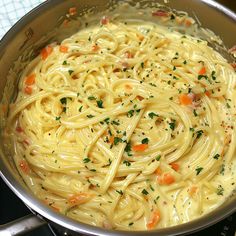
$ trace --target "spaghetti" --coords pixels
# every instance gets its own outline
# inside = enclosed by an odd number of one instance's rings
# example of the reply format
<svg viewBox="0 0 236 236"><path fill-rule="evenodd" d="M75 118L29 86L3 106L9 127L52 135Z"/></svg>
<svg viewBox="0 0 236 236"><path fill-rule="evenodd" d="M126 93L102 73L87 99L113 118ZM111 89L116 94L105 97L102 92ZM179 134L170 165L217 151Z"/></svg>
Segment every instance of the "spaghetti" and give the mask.
<svg viewBox="0 0 236 236"><path fill-rule="evenodd" d="M236 77L234 70L221 55L208 46L207 42L191 36L187 36L150 22L130 20L112 20L104 17L100 24L86 28L66 39L59 45L55 44L49 45L28 65L20 79L18 96L10 112L9 119L14 147L14 160L24 180L37 197L57 211L79 221L101 227L125 230L142 230L166 227L188 222L216 208L232 193L236 177L235 146L235 107L236 95L235 91Z"/></svg>

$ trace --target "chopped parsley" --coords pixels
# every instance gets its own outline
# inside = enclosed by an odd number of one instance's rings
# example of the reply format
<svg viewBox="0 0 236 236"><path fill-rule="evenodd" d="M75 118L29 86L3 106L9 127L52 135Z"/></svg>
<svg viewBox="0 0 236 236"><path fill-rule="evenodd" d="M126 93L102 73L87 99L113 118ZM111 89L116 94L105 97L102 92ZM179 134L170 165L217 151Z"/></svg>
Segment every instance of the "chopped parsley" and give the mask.
<svg viewBox="0 0 236 236"><path fill-rule="evenodd" d="M156 113L152 112L151 112L147 115L152 119L156 116L158 116Z"/></svg>
<svg viewBox="0 0 236 236"><path fill-rule="evenodd" d="M62 118L60 116L59 116L54 119L58 121Z"/></svg>
<svg viewBox="0 0 236 236"><path fill-rule="evenodd" d="M218 185L217 192L216 191L217 195L219 195L223 196L224 188L220 185Z"/></svg>
<svg viewBox="0 0 236 236"><path fill-rule="evenodd" d="M134 114L134 110L129 110L131 111L128 111L127 115L129 118L133 116Z"/></svg>
<svg viewBox="0 0 236 236"><path fill-rule="evenodd" d="M67 102L67 98L65 97L64 97L60 99L61 104L65 104L66 106Z"/></svg>
<svg viewBox="0 0 236 236"><path fill-rule="evenodd" d="M187 64L187 62L188 61L184 60L183 64Z"/></svg>
<svg viewBox="0 0 236 236"><path fill-rule="evenodd" d="M141 67L144 68L144 62L141 62Z"/></svg>
<svg viewBox="0 0 236 236"><path fill-rule="evenodd" d="M91 161L89 158L84 158L83 161L85 163L87 163Z"/></svg>
<svg viewBox="0 0 236 236"><path fill-rule="evenodd" d="M95 100L97 99L93 96L89 96L88 99L91 100Z"/></svg>
<svg viewBox="0 0 236 236"><path fill-rule="evenodd" d="M224 175L225 168L225 164L222 164L220 170L220 174L223 175Z"/></svg>
<svg viewBox="0 0 236 236"><path fill-rule="evenodd" d="M131 226L135 223L131 222L130 221L129 226Z"/></svg>
<svg viewBox="0 0 236 236"><path fill-rule="evenodd" d="M129 161L125 160L124 159L123 164L127 165L125 166L130 166L131 164Z"/></svg>
<svg viewBox="0 0 236 236"><path fill-rule="evenodd" d="M116 126L120 125L119 121L116 121L114 120L110 123L116 125L118 125Z"/></svg>
<svg viewBox="0 0 236 236"><path fill-rule="evenodd" d="M172 123L171 121L169 124L170 129L173 130L175 129L175 124L176 126L175 121L174 119Z"/></svg>
<svg viewBox="0 0 236 236"><path fill-rule="evenodd" d="M203 133L203 130L199 130L195 133L197 134L197 138L200 138Z"/></svg>
<svg viewBox="0 0 236 236"><path fill-rule="evenodd" d="M216 80L216 74L215 76L216 72L217 71L212 71L211 76L212 80Z"/></svg>
<svg viewBox="0 0 236 236"><path fill-rule="evenodd" d="M115 191L121 195L123 195L123 191L121 190L117 190Z"/></svg>
<svg viewBox="0 0 236 236"><path fill-rule="evenodd" d="M198 116L198 115L195 109L194 108L193 113L195 117Z"/></svg>
<svg viewBox="0 0 236 236"><path fill-rule="evenodd" d="M145 189L143 189L142 192L142 194L147 195L149 194L147 190Z"/></svg>
<svg viewBox="0 0 236 236"><path fill-rule="evenodd" d="M127 151L128 156L131 156L130 151L131 153L131 144L132 143L128 142L124 150L126 153Z"/></svg>
<svg viewBox="0 0 236 236"><path fill-rule="evenodd" d="M70 75L75 71L72 70L68 70L68 72Z"/></svg>
<svg viewBox="0 0 236 236"><path fill-rule="evenodd" d="M93 118L94 116L90 114L86 116L89 118Z"/></svg>
<svg viewBox="0 0 236 236"><path fill-rule="evenodd" d="M82 105L79 109L79 112L81 112L83 107Z"/></svg>
<svg viewBox="0 0 236 236"><path fill-rule="evenodd" d="M65 61L67 60L63 61L62 65L67 65L67 61Z"/></svg>
<svg viewBox="0 0 236 236"><path fill-rule="evenodd" d="M196 175L199 175L200 173L203 169L203 167L198 167L194 170L196 171Z"/></svg>
<svg viewBox="0 0 236 236"><path fill-rule="evenodd" d="M232 107L228 104L230 103L226 103L226 107L229 108L230 108Z"/></svg>
<svg viewBox="0 0 236 236"><path fill-rule="evenodd" d="M117 137L115 137L114 140L114 145L118 145L118 144L123 142L123 140L121 138Z"/></svg>
<svg viewBox="0 0 236 236"><path fill-rule="evenodd" d="M143 143L141 144L148 144L149 143L149 139L148 138L144 138L141 142Z"/></svg>
<svg viewBox="0 0 236 236"><path fill-rule="evenodd" d="M219 159L220 155L219 154L215 154L213 158L217 160Z"/></svg>
<svg viewBox="0 0 236 236"><path fill-rule="evenodd" d="M158 155L156 158L157 161L160 161L161 157L161 155Z"/></svg>
<svg viewBox="0 0 236 236"><path fill-rule="evenodd" d="M97 100L97 105L99 108L103 108L103 101L101 100Z"/></svg>
<svg viewBox="0 0 236 236"><path fill-rule="evenodd" d="M189 130L193 132L194 132L194 128L190 127Z"/></svg>

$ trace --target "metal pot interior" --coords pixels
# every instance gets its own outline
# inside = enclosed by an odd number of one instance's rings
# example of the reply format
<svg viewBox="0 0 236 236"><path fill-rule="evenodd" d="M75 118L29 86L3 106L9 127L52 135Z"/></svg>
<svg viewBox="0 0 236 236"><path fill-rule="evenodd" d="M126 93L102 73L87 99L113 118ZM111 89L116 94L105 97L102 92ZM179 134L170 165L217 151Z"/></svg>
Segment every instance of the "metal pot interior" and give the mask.
<svg viewBox="0 0 236 236"><path fill-rule="evenodd" d="M89 0L85 1L79 0L51 0L42 4L24 17L5 35L0 44L0 69L1 73L0 86L0 97L1 101L0 108L0 123L2 139L3 140L7 114L8 106L15 98L19 76L27 63L37 55L41 49L50 42L58 41L59 42L80 29L80 26L74 18L71 19L73 23L70 27L66 28L60 27L63 22L70 7L77 7L79 15L82 15L89 10L95 13L99 13L110 6L117 1L99 0ZM64 216L57 214L42 204L32 195L30 191L25 185L16 169L11 157L11 153L7 145L1 141L0 173L2 177L8 185L25 203L27 205L46 219L70 230L70 231L97 235L144 235L148 234L153 235L157 235L184 234L198 230L208 226L224 218L236 210L236 195L233 196L220 207L207 215L188 223L151 232L128 232L110 231L98 228L88 225L76 222ZM160 0L158 2L174 9L188 12L191 17L199 19L203 27L211 29L215 34L220 36L227 48L232 47L235 43L235 38L231 36L236 35L236 14L216 2L209 0L204 0L200 1L194 0L175 0L164 2ZM134 0L129 3L134 4L138 2L145 3L153 3L156 1L140 1Z"/></svg>

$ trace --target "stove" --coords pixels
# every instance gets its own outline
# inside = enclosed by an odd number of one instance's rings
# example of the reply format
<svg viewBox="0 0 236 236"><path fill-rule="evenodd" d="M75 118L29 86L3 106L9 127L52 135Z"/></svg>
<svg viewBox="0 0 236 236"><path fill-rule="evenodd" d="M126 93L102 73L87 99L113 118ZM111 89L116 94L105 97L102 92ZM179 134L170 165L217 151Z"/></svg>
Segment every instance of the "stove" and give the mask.
<svg viewBox="0 0 236 236"><path fill-rule="evenodd" d="M23 203L20 199L16 197L14 193L8 188L0 177L0 225L4 224L17 219L21 217L25 216L31 213L27 207ZM194 236L200 236L204 235L215 236L236 236L236 213L235 213L224 220L208 228L190 235ZM23 236L60 236L56 231L52 232L51 228L46 224L30 232L23 234ZM4 234L0 236L5 236Z"/></svg>

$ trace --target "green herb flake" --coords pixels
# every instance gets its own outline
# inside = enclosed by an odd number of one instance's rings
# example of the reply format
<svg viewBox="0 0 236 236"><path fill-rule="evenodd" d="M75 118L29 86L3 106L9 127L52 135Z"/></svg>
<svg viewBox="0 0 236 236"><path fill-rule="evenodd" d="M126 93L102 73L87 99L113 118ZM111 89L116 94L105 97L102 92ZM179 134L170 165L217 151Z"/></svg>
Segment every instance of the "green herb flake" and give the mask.
<svg viewBox="0 0 236 236"><path fill-rule="evenodd" d="M97 99L93 96L89 96L88 99L89 100L95 100Z"/></svg>
<svg viewBox="0 0 236 236"><path fill-rule="evenodd" d="M128 110L127 117L131 118L129 117L132 117L134 114L134 110L130 110L129 112Z"/></svg>
<svg viewBox="0 0 236 236"><path fill-rule="evenodd" d="M173 122L169 123L169 126L171 130L174 130L175 128L175 124L176 126L175 121L175 119Z"/></svg>
<svg viewBox="0 0 236 236"><path fill-rule="evenodd" d="M91 172L96 172L96 169L90 169Z"/></svg>
<svg viewBox="0 0 236 236"><path fill-rule="evenodd" d="M160 161L161 157L161 155L159 155L156 157L156 161Z"/></svg>
<svg viewBox="0 0 236 236"><path fill-rule="evenodd" d="M65 61L67 60L63 61L62 65L67 65L67 61Z"/></svg>
<svg viewBox="0 0 236 236"><path fill-rule="evenodd" d="M141 142L143 143L141 144L148 144L149 143L149 139L148 138L144 138Z"/></svg>
<svg viewBox="0 0 236 236"><path fill-rule="evenodd" d="M68 72L70 75L75 71L72 70L68 70Z"/></svg>
<svg viewBox="0 0 236 236"><path fill-rule="evenodd" d="M175 19L175 16L172 14L171 13L170 19L173 20Z"/></svg>
<svg viewBox="0 0 236 236"><path fill-rule="evenodd" d="M199 130L195 133L197 134L197 138L200 138L202 136L203 132L203 130Z"/></svg>
<svg viewBox="0 0 236 236"><path fill-rule="evenodd" d="M203 167L198 167L194 170L196 171L196 175L199 175L200 173L203 169Z"/></svg>
<svg viewBox="0 0 236 236"><path fill-rule="evenodd" d="M117 121L113 120L111 123L111 124L119 126L120 125L119 121Z"/></svg>
<svg viewBox="0 0 236 236"><path fill-rule="evenodd" d="M123 191L121 190L117 190L115 191L121 195L123 195Z"/></svg>
<svg viewBox="0 0 236 236"><path fill-rule="evenodd" d="M90 114L86 116L89 118L93 118L95 116Z"/></svg>
<svg viewBox="0 0 236 236"><path fill-rule="evenodd" d="M121 138L117 137L115 137L114 140L114 145L118 145L118 144L123 142L123 140Z"/></svg>
<svg viewBox="0 0 236 236"><path fill-rule="evenodd" d="M189 130L192 132L194 132L194 128L190 127Z"/></svg>
<svg viewBox="0 0 236 236"><path fill-rule="evenodd" d="M82 105L79 109L79 112L81 112L83 107Z"/></svg>
<svg viewBox="0 0 236 236"><path fill-rule="evenodd" d="M230 108L232 107L228 104L230 103L226 103L226 107L229 108Z"/></svg>
<svg viewBox="0 0 236 236"><path fill-rule="evenodd" d="M183 63L184 64L185 64L186 66L187 62L185 59Z"/></svg>
<svg viewBox="0 0 236 236"><path fill-rule="evenodd" d="M87 163L91 161L89 158L84 158L83 161L85 163Z"/></svg>
<svg viewBox="0 0 236 236"><path fill-rule="evenodd" d="M152 186L151 184L150 186L149 186L152 191L156 191L155 190Z"/></svg>
<svg viewBox="0 0 236 236"><path fill-rule="evenodd" d="M102 100L98 100L97 102L97 106L100 108L103 108L103 101Z"/></svg>
<svg viewBox="0 0 236 236"><path fill-rule="evenodd" d="M60 99L61 104L62 104L66 105L67 103L67 99L68 98L64 97Z"/></svg>
<svg viewBox="0 0 236 236"><path fill-rule="evenodd" d="M149 194L147 190L145 189L143 189L142 192L142 194L147 195Z"/></svg>
<svg viewBox="0 0 236 236"><path fill-rule="evenodd" d="M59 116L54 119L58 121L62 118L60 116Z"/></svg>
<svg viewBox="0 0 236 236"><path fill-rule="evenodd" d="M220 185L218 185L216 193L218 194L216 195L223 196L224 188Z"/></svg>
<svg viewBox="0 0 236 236"><path fill-rule="evenodd" d="M220 155L219 154L215 154L213 158L217 160L219 159Z"/></svg>
<svg viewBox="0 0 236 236"><path fill-rule="evenodd" d="M225 169L225 164L222 164L220 170L220 174L223 175L224 175Z"/></svg>
<svg viewBox="0 0 236 236"><path fill-rule="evenodd" d="M129 161L125 160L124 159L123 164L127 165L125 166L130 166L131 164Z"/></svg>
<svg viewBox="0 0 236 236"><path fill-rule="evenodd" d="M149 112L151 113L148 113L148 115L152 120L155 116L159 117L158 116L156 113L152 112Z"/></svg>
<svg viewBox="0 0 236 236"><path fill-rule="evenodd" d="M144 68L144 62L141 62L141 67Z"/></svg>
<svg viewBox="0 0 236 236"><path fill-rule="evenodd" d="M127 225L131 226L135 223L131 222Z"/></svg>

